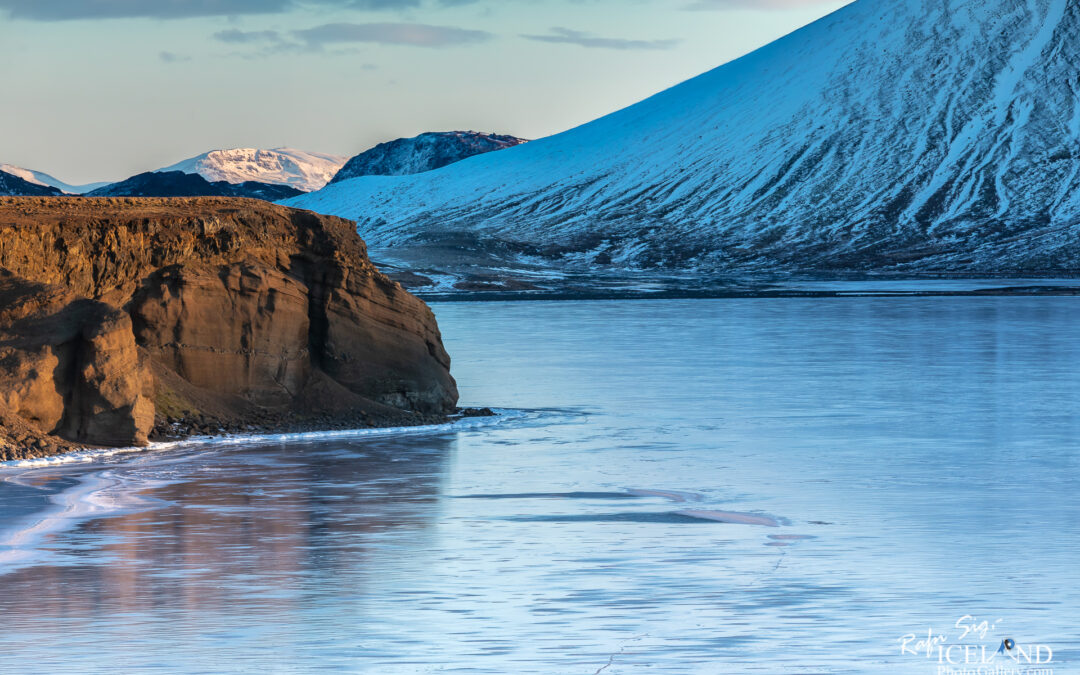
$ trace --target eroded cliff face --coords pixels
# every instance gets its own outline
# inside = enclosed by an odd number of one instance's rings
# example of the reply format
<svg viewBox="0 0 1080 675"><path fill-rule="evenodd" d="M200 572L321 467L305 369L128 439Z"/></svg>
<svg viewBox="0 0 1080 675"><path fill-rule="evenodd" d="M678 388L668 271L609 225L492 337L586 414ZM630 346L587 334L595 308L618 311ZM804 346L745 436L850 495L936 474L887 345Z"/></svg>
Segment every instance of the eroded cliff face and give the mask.
<svg viewBox="0 0 1080 675"><path fill-rule="evenodd" d="M435 318L427 306L374 269L351 222L250 200L213 198L173 199L102 199L0 198L0 425L0 459L59 451L72 443L115 446L145 443L154 428L180 418L194 418L210 426L260 420L361 414L368 423L418 423L453 411L458 397Z"/></svg>

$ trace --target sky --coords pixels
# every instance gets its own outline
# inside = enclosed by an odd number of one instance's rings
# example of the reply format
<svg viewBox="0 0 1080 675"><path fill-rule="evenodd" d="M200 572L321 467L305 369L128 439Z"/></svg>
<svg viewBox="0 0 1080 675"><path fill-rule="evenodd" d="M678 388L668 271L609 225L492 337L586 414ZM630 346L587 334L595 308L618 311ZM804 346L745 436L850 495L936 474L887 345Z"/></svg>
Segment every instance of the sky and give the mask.
<svg viewBox="0 0 1080 675"><path fill-rule="evenodd" d="M120 179L218 148L284 146L351 156L379 143L428 131L467 129L539 138L588 122L731 60L847 4L851 0L0 0L0 162L46 172L70 183Z"/></svg>

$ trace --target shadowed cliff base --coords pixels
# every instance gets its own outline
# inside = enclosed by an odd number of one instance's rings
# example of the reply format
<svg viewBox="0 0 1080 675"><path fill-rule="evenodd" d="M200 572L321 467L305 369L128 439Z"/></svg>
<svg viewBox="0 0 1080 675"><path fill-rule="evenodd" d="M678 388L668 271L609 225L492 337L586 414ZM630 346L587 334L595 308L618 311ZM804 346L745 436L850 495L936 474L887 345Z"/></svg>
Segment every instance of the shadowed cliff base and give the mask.
<svg viewBox="0 0 1080 675"><path fill-rule="evenodd" d="M455 411L457 392L435 318L427 306L375 269L351 222L247 199L213 198L143 199L0 198L0 460L54 454L78 445L140 445L152 438L207 432L424 424L439 421Z"/></svg>

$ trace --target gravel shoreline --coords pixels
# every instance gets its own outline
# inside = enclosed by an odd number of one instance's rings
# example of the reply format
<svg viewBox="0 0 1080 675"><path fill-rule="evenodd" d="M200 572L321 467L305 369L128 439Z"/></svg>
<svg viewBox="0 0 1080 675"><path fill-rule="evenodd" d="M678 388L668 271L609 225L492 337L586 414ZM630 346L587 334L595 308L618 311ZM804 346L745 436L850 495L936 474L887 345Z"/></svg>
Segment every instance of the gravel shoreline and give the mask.
<svg viewBox="0 0 1080 675"><path fill-rule="evenodd" d="M496 416L489 408L458 408L454 415L445 415L404 412L399 415L371 414L364 411L346 415L327 413L304 415L295 414L285 415L271 413L241 420L221 420L199 415L188 418L158 417L149 438L150 442L174 441L196 436L211 436L215 435L299 433L371 428L406 427L444 424L460 418Z"/></svg>
<svg viewBox="0 0 1080 675"><path fill-rule="evenodd" d="M478 417L493 417L498 415L489 408L458 408L453 415L437 415L403 411L399 414L373 414L362 411L350 414L315 413L311 414L282 414L269 412L250 416L243 419L223 419L200 415L185 417L158 416L149 439L151 443L181 441L192 437L249 434L262 435L402 427L413 427L446 424L460 419ZM28 439L26 443L14 438L0 446L0 461L15 461L39 459L73 452L104 448L76 444L54 436Z"/></svg>

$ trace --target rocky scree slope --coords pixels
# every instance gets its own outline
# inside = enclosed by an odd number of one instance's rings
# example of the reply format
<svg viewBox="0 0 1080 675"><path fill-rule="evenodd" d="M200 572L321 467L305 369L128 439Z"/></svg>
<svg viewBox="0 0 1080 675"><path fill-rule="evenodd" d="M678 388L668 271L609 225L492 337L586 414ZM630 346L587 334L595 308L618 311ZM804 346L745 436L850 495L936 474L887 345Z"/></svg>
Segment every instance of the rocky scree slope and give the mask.
<svg viewBox="0 0 1080 675"><path fill-rule="evenodd" d="M78 445L123 446L145 444L151 434L183 421L195 432L293 423L416 424L438 420L455 409L457 393L435 319L428 307L374 268L351 222L251 200L215 198L182 199L0 198L0 460L50 454Z"/></svg>

